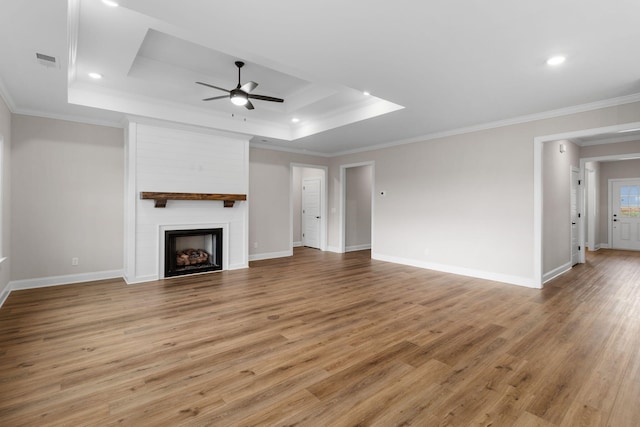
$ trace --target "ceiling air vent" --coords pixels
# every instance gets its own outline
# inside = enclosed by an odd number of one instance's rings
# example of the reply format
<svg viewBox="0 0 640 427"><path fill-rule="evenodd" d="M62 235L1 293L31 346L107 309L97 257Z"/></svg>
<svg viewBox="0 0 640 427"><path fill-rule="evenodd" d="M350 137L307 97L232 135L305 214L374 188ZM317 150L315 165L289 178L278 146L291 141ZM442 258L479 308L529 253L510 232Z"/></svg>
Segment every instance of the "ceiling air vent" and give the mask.
<svg viewBox="0 0 640 427"><path fill-rule="evenodd" d="M36 53L37 62L41 65L51 68L56 68L57 66L57 61L55 57L47 55L40 53Z"/></svg>

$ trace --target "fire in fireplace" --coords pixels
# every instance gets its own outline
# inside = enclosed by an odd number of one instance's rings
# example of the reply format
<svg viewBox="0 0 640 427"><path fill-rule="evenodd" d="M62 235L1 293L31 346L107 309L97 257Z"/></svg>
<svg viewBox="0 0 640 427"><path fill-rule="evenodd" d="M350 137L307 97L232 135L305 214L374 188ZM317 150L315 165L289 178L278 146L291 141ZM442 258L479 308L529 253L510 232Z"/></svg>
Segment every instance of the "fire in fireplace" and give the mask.
<svg viewBox="0 0 640 427"><path fill-rule="evenodd" d="M176 230L171 230L165 231L165 277L169 277L220 270L222 269L222 228L214 228L212 229Z"/></svg>

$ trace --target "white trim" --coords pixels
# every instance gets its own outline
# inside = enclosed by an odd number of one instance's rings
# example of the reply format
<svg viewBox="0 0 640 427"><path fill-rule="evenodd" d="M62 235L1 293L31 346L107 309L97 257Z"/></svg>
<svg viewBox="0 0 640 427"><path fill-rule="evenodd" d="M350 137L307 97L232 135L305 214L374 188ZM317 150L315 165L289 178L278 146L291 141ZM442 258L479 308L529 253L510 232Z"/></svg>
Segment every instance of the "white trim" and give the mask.
<svg viewBox="0 0 640 427"><path fill-rule="evenodd" d="M135 254L136 250L137 206L136 187L137 165L136 159L137 147L137 124L134 122L129 122L125 128L124 157L125 157L124 180L124 237L123 263L124 271L124 278L127 283L135 283L139 282L140 278L136 278L136 263Z"/></svg>
<svg viewBox="0 0 640 427"><path fill-rule="evenodd" d="M278 252L272 252L268 253L254 254L249 256L249 261L256 261L270 259L278 258L287 257L293 256L293 251L282 251Z"/></svg>
<svg viewBox="0 0 640 427"><path fill-rule="evenodd" d="M327 249L327 251L335 253L342 253L339 247L333 246L328 246Z"/></svg>
<svg viewBox="0 0 640 427"><path fill-rule="evenodd" d="M370 250L372 246L371 244L363 244L359 245L349 246L345 248L345 252L351 252L365 250Z"/></svg>
<svg viewBox="0 0 640 427"><path fill-rule="evenodd" d="M292 247L299 247L303 246L301 241L297 241L292 243Z"/></svg>
<svg viewBox="0 0 640 427"><path fill-rule="evenodd" d="M15 114L16 110L15 103L9 92L6 87L2 78L0 76L0 97L2 97L10 112Z"/></svg>
<svg viewBox="0 0 640 427"><path fill-rule="evenodd" d="M323 153L305 149L292 148L286 147L276 146L260 142L252 141L250 143L250 147L253 148L263 149L291 153L297 154L310 155L327 158L334 157L334 155L332 154ZM296 144L300 145L299 143Z"/></svg>
<svg viewBox="0 0 640 427"><path fill-rule="evenodd" d="M127 285L132 285L147 282L161 280L155 275L150 275L146 276L135 277L131 280L127 279L127 277L123 277Z"/></svg>
<svg viewBox="0 0 640 427"><path fill-rule="evenodd" d="M9 296L11 291L11 289L7 286L0 295L0 309Z"/></svg>
<svg viewBox="0 0 640 427"><path fill-rule="evenodd" d="M582 193L586 186L584 177L581 173L582 169L571 165L570 168L570 194L573 189L573 172L577 173L577 177L578 181L576 191L576 208L577 212L576 223L577 227L576 227L578 246L579 247L577 255L578 263L585 263L584 250L586 245L585 240L585 236L582 236L582 213L586 212L586 208L582 205L585 198ZM570 238L570 263L573 263L573 248L572 244L573 238L573 228L571 226L569 240ZM569 207L571 212L571 195L569 198Z"/></svg>
<svg viewBox="0 0 640 427"><path fill-rule="evenodd" d="M88 273L47 277L31 279L18 280L9 282L8 288L12 291L18 290L33 289L54 286L96 281L100 280L122 278L123 274L123 270L110 270L112 271L107 271Z"/></svg>
<svg viewBox="0 0 640 427"><path fill-rule="evenodd" d="M438 271L448 273L494 281L531 288L542 288L534 278L502 274L467 268L450 265L431 263L416 260L384 255L377 253L372 253L372 259L410 266L420 268Z"/></svg>
<svg viewBox="0 0 640 427"><path fill-rule="evenodd" d="M571 261L568 261L570 262L564 264L545 274L544 273L543 280L543 284L548 282L557 277L565 273L570 270L571 270L572 266L571 265Z"/></svg>
<svg viewBox="0 0 640 427"><path fill-rule="evenodd" d="M607 243L601 243L599 246L599 248L605 249L609 249L612 247Z"/></svg>

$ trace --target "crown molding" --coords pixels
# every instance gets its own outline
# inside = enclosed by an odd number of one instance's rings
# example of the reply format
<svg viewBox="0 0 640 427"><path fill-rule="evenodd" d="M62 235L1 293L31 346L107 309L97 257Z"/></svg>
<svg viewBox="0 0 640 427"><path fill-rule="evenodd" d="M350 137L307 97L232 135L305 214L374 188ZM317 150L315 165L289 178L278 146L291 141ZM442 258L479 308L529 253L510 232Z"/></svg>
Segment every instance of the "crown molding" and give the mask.
<svg viewBox="0 0 640 427"><path fill-rule="evenodd" d="M13 99L7 89L1 77L0 78L0 96L4 101L11 113L15 113L16 109L14 100Z"/></svg>
<svg viewBox="0 0 640 427"><path fill-rule="evenodd" d="M419 142L423 142L431 140L465 134L535 121L548 119L605 108L633 103L640 102L640 93L584 104L527 115L467 127L420 136L367 147L359 149L350 150L333 153L328 157L332 157L370 151Z"/></svg>
<svg viewBox="0 0 640 427"><path fill-rule="evenodd" d="M17 115L21 115L66 121L74 122L84 124L103 126L108 127L121 128L125 127L122 120L114 121L99 119L88 118L83 116L79 116L68 114L55 114L36 110L22 109L18 109L11 112Z"/></svg>
<svg viewBox="0 0 640 427"><path fill-rule="evenodd" d="M329 158L333 157L336 155L329 153L330 154L312 151L304 149L291 148L279 146L271 145L266 143L256 142L250 141L250 148L261 148L276 151L287 152L297 154L308 155L320 157ZM369 151L368 149L364 151Z"/></svg>

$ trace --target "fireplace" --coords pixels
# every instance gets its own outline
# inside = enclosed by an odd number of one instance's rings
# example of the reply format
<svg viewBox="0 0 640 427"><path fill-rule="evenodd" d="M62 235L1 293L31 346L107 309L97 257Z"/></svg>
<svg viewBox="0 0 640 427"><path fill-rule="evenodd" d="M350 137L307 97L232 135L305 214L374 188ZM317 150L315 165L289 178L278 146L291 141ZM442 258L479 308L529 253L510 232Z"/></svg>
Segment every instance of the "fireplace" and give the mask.
<svg viewBox="0 0 640 427"><path fill-rule="evenodd" d="M223 250L223 228L212 228L210 229L174 230L169 230L165 231L165 250L164 277L169 277L213 271L222 270Z"/></svg>

